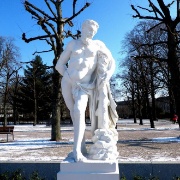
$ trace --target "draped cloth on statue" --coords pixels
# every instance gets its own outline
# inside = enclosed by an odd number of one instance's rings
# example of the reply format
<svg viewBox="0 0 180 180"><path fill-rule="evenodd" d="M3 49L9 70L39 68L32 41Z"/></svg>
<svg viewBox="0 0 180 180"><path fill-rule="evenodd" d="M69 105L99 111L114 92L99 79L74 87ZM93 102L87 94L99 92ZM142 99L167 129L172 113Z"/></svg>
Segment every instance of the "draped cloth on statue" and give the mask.
<svg viewBox="0 0 180 180"><path fill-rule="evenodd" d="M98 87L98 82L97 75L92 82L91 84L83 84L77 83L73 88L73 96L77 96L75 94L80 90L84 91L85 93L89 95L89 110L91 125L91 129L92 133L97 129L101 127L98 127L98 120L99 120L97 111L102 107L97 106L100 105L99 101L101 101L101 98L99 98L99 93L101 92L102 94L102 90ZM106 107L107 105L106 111L108 111L104 114L107 114L106 121L109 121L104 123L108 124L108 125L107 129L111 129L115 128L117 120L118 120L118 115L116 111L116 104L112 96L109 83L108 81L105 85L106 90L107 94L106 93L107 100ZM99 91L97 90L99 89Z"/></svg>
<svg viewBox="0 0 180 180"><path fill-rule="evenodd" d="M96 89L97 87L91 92L90 96L90 100L89 107L90 112L91 128L92 134L96 129L100 128L98 126L98 112L97 114L98 108L102 108L97 106L100 99L99 98L99 93ZM117 106L114 100L113 99L110 88L109 83L106 84L107 91L107 95L109 102L105 105L107 105L107 115L109 116L105 118L109 120L110 121L105 123L107 124L108 122L109 128L107 129L111 129L115 128L118 119L118 115L116 111L116 106Z"/></svg>

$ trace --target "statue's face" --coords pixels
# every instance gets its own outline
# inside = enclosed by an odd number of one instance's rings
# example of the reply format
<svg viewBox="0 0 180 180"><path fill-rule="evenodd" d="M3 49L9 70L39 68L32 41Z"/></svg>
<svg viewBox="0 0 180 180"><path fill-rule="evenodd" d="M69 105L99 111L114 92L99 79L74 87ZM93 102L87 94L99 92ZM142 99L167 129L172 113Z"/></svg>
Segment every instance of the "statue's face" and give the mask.
<svg viewBox="0 0 180 180"><path fill-rule="evenodd" d="M99 52L98 53L98 64L105 66L107 66L109 61L109 60L106 54Z"/></svg>
<svg viewBox="0 0 180 180"><path fill-rule="evenodd" d="M83 27L82 30L81 34L82 38L86 38L91 39L93 38L97 31L97 29L95 25L87 25Z"/></svg>

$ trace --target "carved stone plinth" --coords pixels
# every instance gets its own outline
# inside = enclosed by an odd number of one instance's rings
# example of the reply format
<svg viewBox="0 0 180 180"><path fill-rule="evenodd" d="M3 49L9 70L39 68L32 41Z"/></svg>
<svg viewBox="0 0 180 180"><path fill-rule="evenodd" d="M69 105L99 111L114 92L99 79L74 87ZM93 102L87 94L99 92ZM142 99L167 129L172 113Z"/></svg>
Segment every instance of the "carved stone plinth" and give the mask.
<svg viewBox="0 0 180 180"><path fill-rule="evenodd" d="M85 162L75 162L63 161L60 165L60 172L58 172L57 176L57 180L84 180L98 180L96 179L102 180L100 179L107 180L119 180L119 173L118 162L116 161L100 161L88 160Z"/></svg>

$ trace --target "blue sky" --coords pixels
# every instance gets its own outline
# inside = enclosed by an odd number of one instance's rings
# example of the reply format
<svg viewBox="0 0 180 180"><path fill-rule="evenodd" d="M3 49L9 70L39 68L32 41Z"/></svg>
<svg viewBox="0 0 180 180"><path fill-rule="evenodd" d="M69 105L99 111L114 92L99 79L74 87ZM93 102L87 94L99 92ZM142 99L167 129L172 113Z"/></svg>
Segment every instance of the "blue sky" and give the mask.
<svg viewBox="0 0 180 180"><path fill-rule="evenodd" d="M122 41L126 33L133 29L133 28L139 20L137 19L133 19L132 16L134 13L131 9L130 5L133 4L137 5L146 6L147 4L147 0L88 0L93 3L74 20L74 29L80 29L82 22L86 19L92 19L98 22L100 27L97 34L94 38L103 41L110 50L118 66L118 62L122 55L118 53L121 51ZM30 14L24 9L22 2L24 0L0 0L0 36L9 36L14 38L16 46L19 47L21 56L21 61L28 61L33 59L35 57L31 54L36 51L45 50L49 49L45 42L41 42L35 41L28 44L21 40L21 36L24 31L27 35L27 37L31 37L40 34L40 28L36 24L36 22L32 19ZM64 4L63 11L64 17L70 16L71 12L71 4L72 0L65 0L66 3ZM40 55L43 59L44 63L48 65L52 65L53 53L45 53ZM42 9L45 9L44 0L30 0L28 1L36 5ZM79 0L77 5L77 9L83 6L86 0ZM68 40L64 42L66 46ZM167 0L164 2L168 2L171 0Z"/></svg>

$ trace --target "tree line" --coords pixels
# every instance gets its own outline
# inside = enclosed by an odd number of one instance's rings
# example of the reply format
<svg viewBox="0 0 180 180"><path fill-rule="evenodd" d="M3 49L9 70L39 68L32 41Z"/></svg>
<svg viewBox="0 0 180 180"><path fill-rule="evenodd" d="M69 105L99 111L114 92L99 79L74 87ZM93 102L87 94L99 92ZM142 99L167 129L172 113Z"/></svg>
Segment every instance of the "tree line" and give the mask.
<svg viewBox="0 0 180 180"><path fill-rule="evenodd" d="M1 97L0 95L1 103L1 116L2 114L1 120L4 126L7 126L7 121L8 109L12 110L11 114L13 114L12 120L16 124L19 120L20 117L27 118L31 118L36 126L37 122L38 124L38 120L45 119L49 119L52 112L51 108L52 102L52 70L49 70L45 64L44 65L41 56L36 56L33 60L28 63L24 69L24 74L20 75L18 71L22 67L18 60L19 55L18 54L16 46L14 45L12 41L8 42L11 43L11 46L8 45L6 39L3 39L1 45L2 49L1 50L2 54L1 59L1 82L0 86L1 90Z"/></svg>
<svg viewBox="0 0 180 180"><path fill-rule="evenodd" d="M124 51L127 53L123 63L119 66L125 70L120 73L116 77L122 79L122 84L124 88L123 92L130 101L130 105L133 112L134 122L136 122L136 117L140 118L140 124L143 124L142 118L143 116L143 112L147 115L150 120L151 127L154 128L154 122L157 118L156 113L156 103L155 98L157 95L161 95L169 97L170 111L170 116L172 117L174 113L180 116L180 87L179 44L179 31L180 29L179 24L180 20L179 7L179 1L173 1L167 5L164 0L157 0L156 4L149 0L149 7L144 7L131 5L132 9L136 14L132 17L142 19L125 37L124 44ZM170 8L175 3L177 3L177 17L171 17ZM180 127L180 120L179 125Z"/></svg>
<svg viewBox="0 0 180 180"><path fill-rule="evenodd" d="M52 95L53 91L52 86L52 69L45 64L44 65L42 59L38 54L35 58L28 62L26 62L26 66L24 69L18 62L17 58L16 61L15 59L17 67L12 66L14 65L10 58L6 58L9 70L11 72L11 76L9 72L5 74L6 67L3 67L1 73L1 95L0 97L2 106L1 107L1 121L5 127L8 123L7 118L9 109L12 116L10 120L8 120L16 124L23 121L28 122L33 122L33 125L39 124L41 122L51 124L52 108ZM68 117L67 108L63 102L62 107L62 117ZM19 68L23 68L23 73L18 72ZM13 71L13 68L18 69Z"/></svg>

